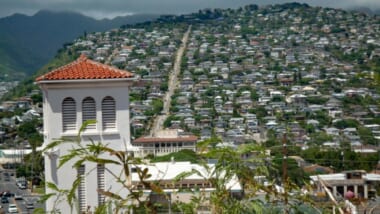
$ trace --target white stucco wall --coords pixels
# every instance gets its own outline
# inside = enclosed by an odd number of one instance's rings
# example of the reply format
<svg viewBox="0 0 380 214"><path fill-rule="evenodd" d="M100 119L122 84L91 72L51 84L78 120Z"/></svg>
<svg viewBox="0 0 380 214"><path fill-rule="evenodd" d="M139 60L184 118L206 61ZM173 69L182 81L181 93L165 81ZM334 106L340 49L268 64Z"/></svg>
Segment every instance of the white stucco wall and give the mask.
<svg viewBox="0 0 380 214"><path fill-rule="evenodd" d="M130 138L129 109L129 80L119 81L112 80L104 81L97 80L92 82L88 81L77 83L74 81L66 81L44 84L40 84L43 90L44 114L44 146L62 137L73 138L78 134L82 119L82 100L89 96L95 99L97 114L97 129L84 132L81 138L81 144L87 144L91 138L94 142L103 142L113 149L125 151L131 148ZM72 168L73 162L68 163L58 169L59 157L68 153L73 145L68 144L64 144L45 155L45 177L46 181L55 183L60 188L70 190L78 172ZM76 101L77 119L77 131L66 132L62 133L62 115L61 117L62 101L67 97L71 97ZM86 163L86 196L87 206L91 206L91 210L98 205L97 178L96 164L90 163ZM110 96L114 98L116 105L116 129L110 130L102 130L102 121L101 102L105 96ZM126 190L121 187L115 180L110 173L106 170L105 181L106 189L123 195L127 194ZM46 202L46 210L51 211L54 207L64 213L69 213L70 207L64 199L60 204L55 204L56 198L53 197ZM122 168L109 166L108 169L113 172L120 172ZM47 193L51 193L52 189L46 189ZM73 213L77 213L76 209Z"/></svg>

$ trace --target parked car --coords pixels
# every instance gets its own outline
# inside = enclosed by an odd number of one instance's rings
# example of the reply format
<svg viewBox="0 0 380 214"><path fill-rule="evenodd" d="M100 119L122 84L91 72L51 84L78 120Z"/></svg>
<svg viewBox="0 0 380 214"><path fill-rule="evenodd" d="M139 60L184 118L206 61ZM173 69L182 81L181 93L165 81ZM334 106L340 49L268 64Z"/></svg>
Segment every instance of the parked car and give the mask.
<svg viewBox="0 0 380 214"><path fill-rule="evenodd" d="M17 185L20 189L26 189L26 184L23 182L18 182Z"/></svg>
<svg viewBox="0 0 380 214"><path fill-rule="evenodd" d="M34 205L33 202L26 202L25 206L26 206L27 209L34 209Z"/></svg>
<svg viewBox="0 0 380 214"><path fill-rule="evenodd" d="M5 191L0 194L2 197L13 197L14 195L14 194L8 191Z"/></svg>
<svg viewBox="0 0 380 214"><path fill-rule="evenodd" d="M1 203L9 203L9 201L7 197L2 197L1 199Z"/></svg>
<svg viewBox="0 0 380 214"><path fill-rule="evenodd" d="M17 200L23 200L23 196L20 194L18 193L14 195L14 199Z"/></svg>
<svg viewBox="0 0 380 214"><path fill-rule="evenodd" d="M17 204L9 204L8 209L8 213L18 213L18 209L16 205Z"/></svg>

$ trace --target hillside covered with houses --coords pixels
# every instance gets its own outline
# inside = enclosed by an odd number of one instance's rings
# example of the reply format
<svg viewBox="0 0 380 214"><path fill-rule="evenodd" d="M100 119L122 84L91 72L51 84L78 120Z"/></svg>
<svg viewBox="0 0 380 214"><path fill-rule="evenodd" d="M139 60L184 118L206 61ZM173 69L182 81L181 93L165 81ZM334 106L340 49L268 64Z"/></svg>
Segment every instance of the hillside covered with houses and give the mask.
<svg viewBox="0 0 380 214"><path fill-rule="evenodd" d="M181 62L181 68L170 103L170 109L163 126L177 136L195 136L197 142L210 140L213 145L236 148L242 144L259 144L267 150L274 162L283 156L283 143L287 144L287 155L293 157L289 163L293 167L289 174L296 182L313 174L338 172L346 170L363 170L376 173L380 170L379 160L380 140L380 20L378 16L371 16L358 12L349 12L338 9L316 7L295 3L264 6L250 5L236 9L205 9L193 14L176 16L164 15L155 21L125 26L105 32L89 33L68 44L58 53L57 58L73 58L82 54L93 60L132 72L137 77L130 90L131 132L133 140L149 135L154 119L162 113L170 75L172 75L176 52L181 45L181 38L191 24L191 30ZM36 142L35 135L25 134L20 128L27 120L36 125L32 133L37 133L41 127L41 99L39 92L30 87L29 94L17 100L4 101L1 108L2 148L18 148L27 141Z"/></svg>
<svg viewBox="0 0 380 214"><path fill-rule="evenodd" d="M100 33L89 34L74 41L66 50L76 54L85 54L95 60L107 63L119 68L134 72L140 78L131 89L131 127L134 138L149 134L148 130L155 116L161 113L164 95L168 87L168 79L171 74L175 54L181 42L181 38L188 26L192 24L192 31L181 64L181 73L171 100L170 114L164 123L165 128L182 130L196 135L201 140L216 138L233 146L245 143L261 143L269 148L281 143L282 135L287 132L287 141L294 147L296 155L304 154L305 158L316 159L316 157L307 157L307 151L316 147L321 151L328 150L346 150L364 153L377 154L380 134L379 119L379 86L377 81L379 70L379 19L362 13L327 8L311 7L301 4L284 4L257 8L254 4L235 10L203 10L193 14L180 16L163 16L155 22L135 25ZM344 167L329 163L314 160L325 166ZM374 169L377 158L366 169Z"/></svg>

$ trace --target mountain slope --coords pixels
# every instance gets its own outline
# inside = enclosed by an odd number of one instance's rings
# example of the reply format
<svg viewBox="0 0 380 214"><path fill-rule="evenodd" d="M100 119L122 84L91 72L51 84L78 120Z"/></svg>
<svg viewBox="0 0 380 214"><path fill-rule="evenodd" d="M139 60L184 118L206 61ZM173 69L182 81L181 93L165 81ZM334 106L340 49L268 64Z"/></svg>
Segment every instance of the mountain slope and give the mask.
<svg viewBox="0 0 380 214"><path fill-rule="evenodd" d="M53 58L57 51L64 43L73 41L76 38L86 32L104 31L109 29L121 27L121 25L147 21L157 18L157 15L136 15L120 17L110 20L109 19L97 20L77 13L69 12L61 12L41 11L32 16L17 14L0 19L0 79L6 79L7 74L12 79L18 79L23 76L30 75L43 65Z"/></svg>

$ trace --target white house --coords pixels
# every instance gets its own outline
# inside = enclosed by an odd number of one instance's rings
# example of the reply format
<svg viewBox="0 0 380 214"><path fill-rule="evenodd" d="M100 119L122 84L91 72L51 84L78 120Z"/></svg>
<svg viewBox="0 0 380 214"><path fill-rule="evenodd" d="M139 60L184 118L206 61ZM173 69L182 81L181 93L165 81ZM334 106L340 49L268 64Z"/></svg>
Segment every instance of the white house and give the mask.
<svg viewBox="0 0 380 214"><path fill-rule="evenodd" d="M180 151L185 149L189 150L196 151L196 145L198 138L197 136L186 134L181 134L179 130L174 129L172 130L162 130L157 133L156 136L143 136L134 140L132 143L135 148L139 148L139 152L134 155L143 157L150 154L150 155L159 156L165 155L171 153Z"/></svg>
<svg viewBox="0 0 380 214"><path fill-rule="evenodd" d="M371 173L367 173L362 170L354 170L350 171L345 171L340 173L330 174L325 174L310 176L312 182L318 186L322 180L330 190L334 196L341 196L346 197L348 192L352 192L354 197L367 199L373 196L373 192L380 183L380 175Z"/></svg>
<svg viewBox="0 0 380 214"><path fill-rule="evenodd" d="M89 143L91 139L96 142L103 142L113 149L125 151L133 149L130 141L129 96L129 87L134 79L132 73L113 68L88 59L83 55L75 61L36 78L37 83L43 91L44 139L42 149L54 141L63 137L75 139L83 122L90 120L96 120L97 122L86 127L81 137L81 144ZM78 202L77 206L78 210L73 211L79 213L86 211L91 211L104 202L104 196L98 194L98 189L108 190L122 194L127 192L118 184L108 171L121 171L121 169L90 163L84 163L78 170L72 167L73 161L69 162L58 169L59 158L66 154L74 146L71 144L63 144L44 152L45 168L45 181L55 183L60 189L70 189L78 175L84 178L79 185L77 193ZM57 197L52 197L46 203L46 212L69 213L70 207L65 199L56 201ZM46 188L46 194L54 193L53 189Z"/></svg>
<svg viewBox="0 0 380 214"><path fill-rule="evenodd" d="M20 163L24 160L24 156L29 154L33 151L30 149L8 149L4 150L0 150L0 164L11 163Z"/></svg>
<svg viewBox="0 0 380 214"><path fill-rule="evenodd" d="M191 189L193 190L197 189L196 194L202 193L209 197L211 192L215 191L215 187L209 180L213 178L220 179L224 177L223 174L226 172L221 172L220 177L216 177L215 168L215 164L208 164L208 169L204 166L197 164L193 164L189 162L176 162L173 158L170 162L161 162L135 166L142 170L147 169L152 176L145 181L154 182L158 184L165 194L151 194L151 190L144 188L137 173L135 168L132 168L132 183L136 190L141 190L143 193L143 197L150 197L150 202L154 203L159 202L163 204L167 204L173 202L180 202L187 203L191 202L194 192L190 191L181 191L181 189ZM239 181L236 175L234 175L224 183L226 189L234 196L238 197L243 194L243 190ZM187 177L178 181L176 180L176 176L190 171L195 171L196 173L191 174ZM209 205L207 200L202 202L203 207Z"/></svg>

